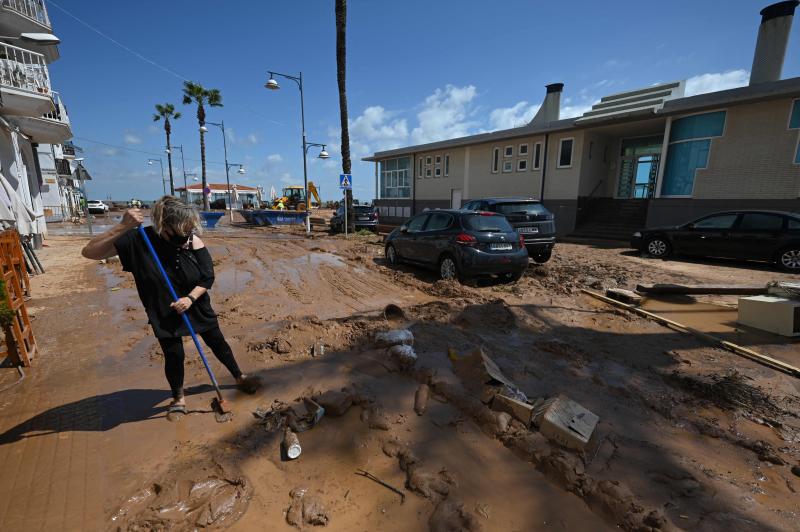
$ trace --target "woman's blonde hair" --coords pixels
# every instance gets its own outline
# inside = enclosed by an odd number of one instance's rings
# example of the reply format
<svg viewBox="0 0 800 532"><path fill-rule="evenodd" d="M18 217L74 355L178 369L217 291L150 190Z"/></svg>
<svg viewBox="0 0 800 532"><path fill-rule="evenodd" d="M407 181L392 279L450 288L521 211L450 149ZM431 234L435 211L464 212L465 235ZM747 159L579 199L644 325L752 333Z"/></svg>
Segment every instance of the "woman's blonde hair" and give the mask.
<svg viewBox="0 0 800 532"><path fill-rule="evenodd" d="M189 226L196 233L202 233L202 229L199 215L195 209L176 197L168 195L165 195L154 204L151 215L153 225L157 234L162 235L165 228L168 228L182 232Z"/></svg>

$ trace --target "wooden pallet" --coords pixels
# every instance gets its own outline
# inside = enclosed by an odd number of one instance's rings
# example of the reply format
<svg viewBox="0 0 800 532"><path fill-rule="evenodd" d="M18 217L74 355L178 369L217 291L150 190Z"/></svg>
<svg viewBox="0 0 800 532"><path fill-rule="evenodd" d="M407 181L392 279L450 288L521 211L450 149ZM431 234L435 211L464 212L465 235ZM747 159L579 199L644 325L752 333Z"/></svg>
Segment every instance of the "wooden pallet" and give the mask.
<svg viewBox="0 0 800 532"><path fill-rule="evenodd" d="M0 357L8 357L15 364L20 364L26 367L30 366L37 354L37 346L25 304L25 294L30 292L30 282L25 267L22 248L19 235L16 230L5 230L0 233L0 276L5 282L6 289L5 298L5 303L12 312L14 317L9 325L4 327L5 339L5 345L0 348Z"/></svg>

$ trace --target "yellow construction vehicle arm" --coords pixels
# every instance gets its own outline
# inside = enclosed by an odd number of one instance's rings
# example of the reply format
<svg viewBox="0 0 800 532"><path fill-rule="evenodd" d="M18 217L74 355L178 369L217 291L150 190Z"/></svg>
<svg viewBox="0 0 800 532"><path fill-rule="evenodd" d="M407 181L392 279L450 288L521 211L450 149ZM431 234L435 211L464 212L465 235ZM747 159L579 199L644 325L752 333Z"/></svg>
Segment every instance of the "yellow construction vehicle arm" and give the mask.
<svg viewBox="0 0 800 532"><path fill-rule="evenodd" d="M312 182L308 182L308 188L309 194L315 198L318 204L318 208L322 206L322 203L316 187L314 183Z"/></svg>

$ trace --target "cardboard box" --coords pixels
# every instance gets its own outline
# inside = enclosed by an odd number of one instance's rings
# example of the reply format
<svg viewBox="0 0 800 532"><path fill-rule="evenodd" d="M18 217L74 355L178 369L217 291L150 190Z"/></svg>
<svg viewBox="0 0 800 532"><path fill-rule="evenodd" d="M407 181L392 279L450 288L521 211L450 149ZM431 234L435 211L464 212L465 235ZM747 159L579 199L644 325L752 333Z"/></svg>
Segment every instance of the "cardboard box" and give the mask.
<svg viewBox="0 0 800 532"><path fill-rule="evenodd" d="M563 395L558 395L543 402L534 409L532 421L539 429L542 434L549 439L567 448L581 451L585 449L590 440L598 422L599 417L579 404Z"/></svg>
<svg viewBox="0 0 800 532"><path fill-rule="evenodd" d="M492 410L508 413L527 427L531 426L534 409L533 405L523 402L503 394L499 392L494 398L491 406Z"/></svg>

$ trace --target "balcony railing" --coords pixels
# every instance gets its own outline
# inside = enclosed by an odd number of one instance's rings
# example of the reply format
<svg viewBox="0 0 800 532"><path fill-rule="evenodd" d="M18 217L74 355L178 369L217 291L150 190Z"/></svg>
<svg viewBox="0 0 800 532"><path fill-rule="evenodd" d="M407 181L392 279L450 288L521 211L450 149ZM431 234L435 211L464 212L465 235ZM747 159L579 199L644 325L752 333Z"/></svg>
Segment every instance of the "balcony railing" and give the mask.
<svg viewBox="0 0 800 532"><path fill-rule="evenodd" d="M51 91L48 71L45 60L43 55L0 42L0 85L21 89L48 95Z"/></svg>
<svg viewBox="0 0 800 532"><path fill-rule="evenodd" d="M70 177L72 173L70 166L69 161L65 159L55 159L56 167L56 171L59 176Z"/></svg>
<svg viewBox="0 0 800 532"><path fill-rule="evenodd" d="M43 115L43 118L56 121L62 122L69 125L69 119L66 108L60 99L59 92L53 91L52 94L54 106L54 110L50 112Z"/></svg>
<svg viewBox="0 0 800 532"><path fill-rule="evenodd" d="M17 12L48 27L51 27L48 14L43 0L0 0L0 4L4 7Z"/></svg>

